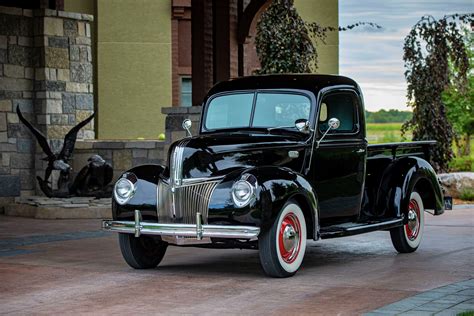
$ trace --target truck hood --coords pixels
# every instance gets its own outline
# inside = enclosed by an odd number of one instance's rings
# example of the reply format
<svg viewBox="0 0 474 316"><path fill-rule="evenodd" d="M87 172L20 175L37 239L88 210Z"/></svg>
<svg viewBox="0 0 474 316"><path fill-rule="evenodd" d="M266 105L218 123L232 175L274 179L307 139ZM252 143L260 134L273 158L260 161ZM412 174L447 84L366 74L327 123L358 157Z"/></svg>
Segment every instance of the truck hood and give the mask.
<svg viewBox="0 0 474 316"><path fill-rule="evenodd" d="M170 149L169 163L172 170L177 167L182 169L181 176L185 179L221 176L237 169L255 167L264 165L283 166L288 167L298 172L302 170L307 144L307 137L295 135L282 135L239 133L219 133L192 137L174 143ZM299 157L289 156L288 151L297 151Z"/></svg>

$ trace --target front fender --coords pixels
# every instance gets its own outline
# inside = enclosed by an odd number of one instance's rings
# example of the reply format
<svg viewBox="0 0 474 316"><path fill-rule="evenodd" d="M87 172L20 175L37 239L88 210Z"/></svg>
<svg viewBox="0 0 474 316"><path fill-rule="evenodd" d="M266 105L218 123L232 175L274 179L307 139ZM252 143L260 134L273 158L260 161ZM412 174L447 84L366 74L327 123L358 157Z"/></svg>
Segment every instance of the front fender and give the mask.
<svg viewBox="0 0 474 316"><path fill-rule="evenodd" d="M300 205L304 213L308 226L308 238L318 239L319 233L319 224L317 196L310 183L301 175L287 168L270 166L259 167L237 170L229 174L218 184L213 193L210 200L209 207L208 222L214 224L225 224L252 225L260 227L262 231L269 229L277 217L284 204L290 199L295 199ZM257 185L254 198L248 206L241 208L236 207L233 202L231 193L231 189L234 182L240 179L243 174L252 174L257 180Z"/></svg>
<svg viewBox="0 0 474 316"><path fill-rule="evenodd" d="M141 212L144 220L157 220L157 214L156 210L157 200L157 187L159 176L163 171L164 167L160 165L149 164L147 165L141 165L130 169L122 174L119 178L129 173L135 174L137 178L135 195L124 205L119 205L113 198L112 211L113 219L118 220L133 219L135 209L139 209Z"/></svg>
<svg viewBox="0 0 474 316"><path fill-rule="evenodd" d="M441 215L444 211L443 194L437 178L436 173L432 167L426 160L416 157L411 156L398 159L392 162L386 169L383 174L381 184L378 191L376 203L377 210L384 210L384 215L388 217L399 217L403 215L407 216L409 200L411 192L415 190L419 192L423 199L424 205L426 209L434 209L434 215Z"/></svg>

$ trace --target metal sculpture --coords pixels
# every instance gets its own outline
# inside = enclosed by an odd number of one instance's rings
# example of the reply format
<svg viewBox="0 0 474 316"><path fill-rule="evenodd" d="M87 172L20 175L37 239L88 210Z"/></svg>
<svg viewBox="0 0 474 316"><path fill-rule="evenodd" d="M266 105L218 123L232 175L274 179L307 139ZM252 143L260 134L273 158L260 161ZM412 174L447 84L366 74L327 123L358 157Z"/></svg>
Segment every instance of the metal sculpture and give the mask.
<svg viewBox="0 0 474 316"><path fill-rule="evenodd" d="M48 165L45 171L44 179L38 176L36 177L39 185L44 194L49 197L69 197L75 195L80 196L81 192L91 192L87 187L89 181L83 181L79 179L80 184L75 181L71 184L71 178L72 168L69 163L72 155L79 130L89 123L94 118L94 113L89 117L72 128L65 136L62 148L59 152L53 152L44 134L36 128L29 122L25 119L18 106L16 111L20 120L32 133L36 138L46 157L41 160L48 161ZM102 190L111 181L110 172L111 166L104 161L101 165L103 169L107 169L107 172L101 172L103 178L98 182L102 184ZM59 170L60 174L57 185L59 189L55 190L51 188L49 180L53 170ZM104 160L99 156L95 154L93 171L94 169L94 174L100 174L96 169L98 168L98 162ZM84 168L91 168L91 163ZM92 191L98 193L97 188ZM105 194L99 194L102 196ZM101 159L100 161L97 157Z"/></svg>
<svg viewBox="0 0 474 316"><path fill-rule="evenodd" d="M108 185L111 181L113 177L113 167L108 163L99 155L93 155L88 160L88 165L83 167L78 174L69 190L73 194L80 196L110 197L112 193L112 186Z"/></svg>

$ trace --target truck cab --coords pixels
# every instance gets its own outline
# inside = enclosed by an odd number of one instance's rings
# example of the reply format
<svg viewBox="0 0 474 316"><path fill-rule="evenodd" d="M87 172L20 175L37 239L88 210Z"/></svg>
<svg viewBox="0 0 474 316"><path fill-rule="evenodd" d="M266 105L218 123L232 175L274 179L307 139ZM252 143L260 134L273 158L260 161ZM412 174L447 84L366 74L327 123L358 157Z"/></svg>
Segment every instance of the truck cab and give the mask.
<svg viewBox="0 0 474 316"><path fill-rule="evenodd" d="M213 87L203 101L202 116L198 135L191 135L170 145L167 165L147 165L137 166L124 173L115 183L113 205L113 219L102 222L105 230L119 233L120 246L126 263L135 268L154 268L160 263L169 245L223 248L245 248L258 249L263 270L271 277L287 277L295 274L303 261L307 240L341 237L378 230L389 230L395 250L404 253L416 251L422 239L425 209L431 209L435 216L444 212L443 197L435 172L429 163L429 153L435 141L367 145L362 91L354 80L342 76L293 74L246 77L220 83ZM190 120L182 124L189 132Z"/></svg>

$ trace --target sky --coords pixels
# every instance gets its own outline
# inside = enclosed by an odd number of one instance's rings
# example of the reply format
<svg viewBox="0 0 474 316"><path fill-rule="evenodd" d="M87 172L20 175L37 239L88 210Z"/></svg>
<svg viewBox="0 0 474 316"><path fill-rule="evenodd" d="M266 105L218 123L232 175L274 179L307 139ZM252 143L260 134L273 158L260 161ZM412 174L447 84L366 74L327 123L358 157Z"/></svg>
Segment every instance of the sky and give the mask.
<svg viewBox="0 0 474 316"><path fill-rule="evenodd" d="M406 82L404 77L403 48L404 39L413 25L424 15L430 14L435 17L440 18L447 14L460 13L469 13L474 12L474 0L339 0L340 26L350 25L360 21L374 22L382 26L382 30L368 27L363 27L339 33L339 61L340 65L339 74L354 78L361 86L364 96L366 109L370 111L376 111L380 109L387 109L410 110L406 105Z"/></svg>

